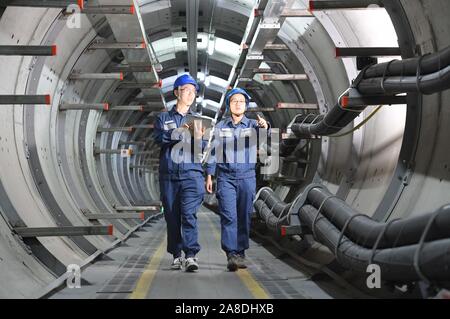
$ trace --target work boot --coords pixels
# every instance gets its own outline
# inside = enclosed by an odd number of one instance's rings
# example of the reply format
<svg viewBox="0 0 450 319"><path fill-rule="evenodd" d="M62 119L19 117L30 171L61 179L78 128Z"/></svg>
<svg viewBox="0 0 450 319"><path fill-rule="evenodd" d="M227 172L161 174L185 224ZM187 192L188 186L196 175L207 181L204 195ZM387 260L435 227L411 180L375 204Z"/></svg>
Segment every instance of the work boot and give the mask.
<svg viewBox="0 0 450 319"><path fill-rule="evenodd" d="M236 257L236 261L238 268L243 269L247 268L246 261L245 257L241 255L237 255Z"/></svg>
<svg viewBox="0 0 450 319"><path fill-rule="evenodd" d="M188 257L185 262L185 271L188 272L193 272L198 269L198 263L197 261L198 259L194 257Z"/></svg>
<svg viewBox="0 0 450 319"><path fill-rule="evenodd" d="M228 255L228 259L227 268L228 270L233 272L237 270L238 269L237 256L233 254L229 254L231 255Z"/></svg>

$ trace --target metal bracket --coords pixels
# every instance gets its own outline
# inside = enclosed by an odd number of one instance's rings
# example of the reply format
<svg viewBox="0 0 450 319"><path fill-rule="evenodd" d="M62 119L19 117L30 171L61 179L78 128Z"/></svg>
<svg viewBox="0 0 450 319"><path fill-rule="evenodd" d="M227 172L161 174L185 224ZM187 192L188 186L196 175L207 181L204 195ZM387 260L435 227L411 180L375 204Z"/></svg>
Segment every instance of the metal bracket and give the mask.
<svg viewBox="0 0 450 319"><path fill-rule="evenodd" d="M45 237L76 236L99 235L113 235L113 228L112 224L107 226L73 226L51 227L17 227L12 230L19 236L23 238L30 237Z"/></svg>
<svg viewBox="0 0 450 319"><path fill-rule="evenodd" d="M413 175L413 170L409 168L408 168L405 174L402 179L402 181L404 186L408 186L410 182Z"/></svg>
<svg viewBox="0 0 450 319"><path fill-rule="evenodd" d="M368 105L396 105L407 104L407 96L397 96L393 95L383 96L384 95L376 96L372 96L362 95L356 88L351 88L347 91L348 95L343 95L341 99L340 98L339 103L343 108L356 107L365 107Z"/></svg>
<svg viewBox="0 0 450 319"><path fill-rule="evenodd" d="M286 236L299 235L303 233L303 229L302 229L301 225L282 225L281 228L281 236Z"/></svg>
<svg viewBox="0 0 450 319"><path fill-rule="evenodd" d="M89 220L100 220L121 219L136 219L145 220L145 216L144 212L139 212L141 213L113 213L93 214L85 214L86 218Z"/></svg>
<svg viewBox="0 0 450 319"><path fill-rule="evenodd" d="M113 205L114 209L118 211L159 211L161 207L159 206L161 205L145 206L117 206Z"/></svg>

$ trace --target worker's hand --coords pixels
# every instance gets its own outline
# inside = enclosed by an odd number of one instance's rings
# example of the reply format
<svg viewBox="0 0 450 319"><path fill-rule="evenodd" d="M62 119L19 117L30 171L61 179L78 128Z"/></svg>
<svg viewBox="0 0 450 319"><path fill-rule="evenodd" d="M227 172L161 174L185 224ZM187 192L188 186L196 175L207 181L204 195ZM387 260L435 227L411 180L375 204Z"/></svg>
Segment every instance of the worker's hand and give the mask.
<svg viewBox="0 0 450 319"><path fill-rule="evenodd" d="M268 129L268 125L266 120L257 114L257 120L259 127L266 129Z"/></svg>
<svg viewBox="0 0 450 319"><path fill-rule="evenodd" d="M191 128L191 126L187 124L183 124L182 128L187 129L188 129L191 134L193 130L193 128Z"/></svg>
<svg viewBox="0 0 450 319"><path fill-rule="evenodd" d="M193 135L195 139L201 139L205 133L206 132L206 128L202 126L202 121L193 121L195 122L189 124L184 124L184 127L188 128L191 134L191 136Z"/></svg>
<svg viewBox="0 0 450 319"><path fill-rule="evenodd" d="M202 125L202 121L194 121L194 138L199 139L200 139L204 136L206 129L207 128Z"/></svg>
<svg viewBox="0 0 450 319"><path fill-rule="evenodd" d="M205 186L208 193L212 193L213 192L213 188L212 177L211 175L208 175L205 182Z"/></svg>

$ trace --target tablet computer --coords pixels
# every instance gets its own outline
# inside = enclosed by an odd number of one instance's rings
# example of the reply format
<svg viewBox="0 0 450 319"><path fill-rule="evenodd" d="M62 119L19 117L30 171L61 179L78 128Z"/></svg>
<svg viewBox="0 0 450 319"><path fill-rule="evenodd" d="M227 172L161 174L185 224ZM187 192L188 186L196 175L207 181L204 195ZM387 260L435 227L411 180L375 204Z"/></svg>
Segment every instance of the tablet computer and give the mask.
<svg viewBox="0 0 450 319"><path fill-rule="evenodd" d="M213 118L206 116L205 116L198 114L187 114L185 124L191 125L194 121L200 121L202 122L202 126L206 128L206 129L211 128L212 128L213 124Z"/></svg>

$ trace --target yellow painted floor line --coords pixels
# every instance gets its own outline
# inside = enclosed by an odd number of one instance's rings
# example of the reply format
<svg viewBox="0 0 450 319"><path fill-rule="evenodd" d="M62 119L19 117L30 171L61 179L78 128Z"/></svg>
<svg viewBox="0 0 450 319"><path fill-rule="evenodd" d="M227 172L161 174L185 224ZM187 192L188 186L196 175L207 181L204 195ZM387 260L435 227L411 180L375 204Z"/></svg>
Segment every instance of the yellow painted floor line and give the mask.
<svg viewBox="0 0 450 319"><path fill-rule="evenodd" d="M148 294L153 280L161 262L165 250L167 239L164 239L157 249L150 261L150 262L139 279L135 289L132 294L129 295L129 299L145 299Z"/></svg>
<svg viewBox="0 0 450 319"><path fill-rule="evenodd" d="M250 292L254 298L259 299L269 299L270 297L264 289L254 278L250 272L246 269L240 269L235 272ZM219 232L208 215L207 218L216 239L220 241L221 237Z"/></svg>

